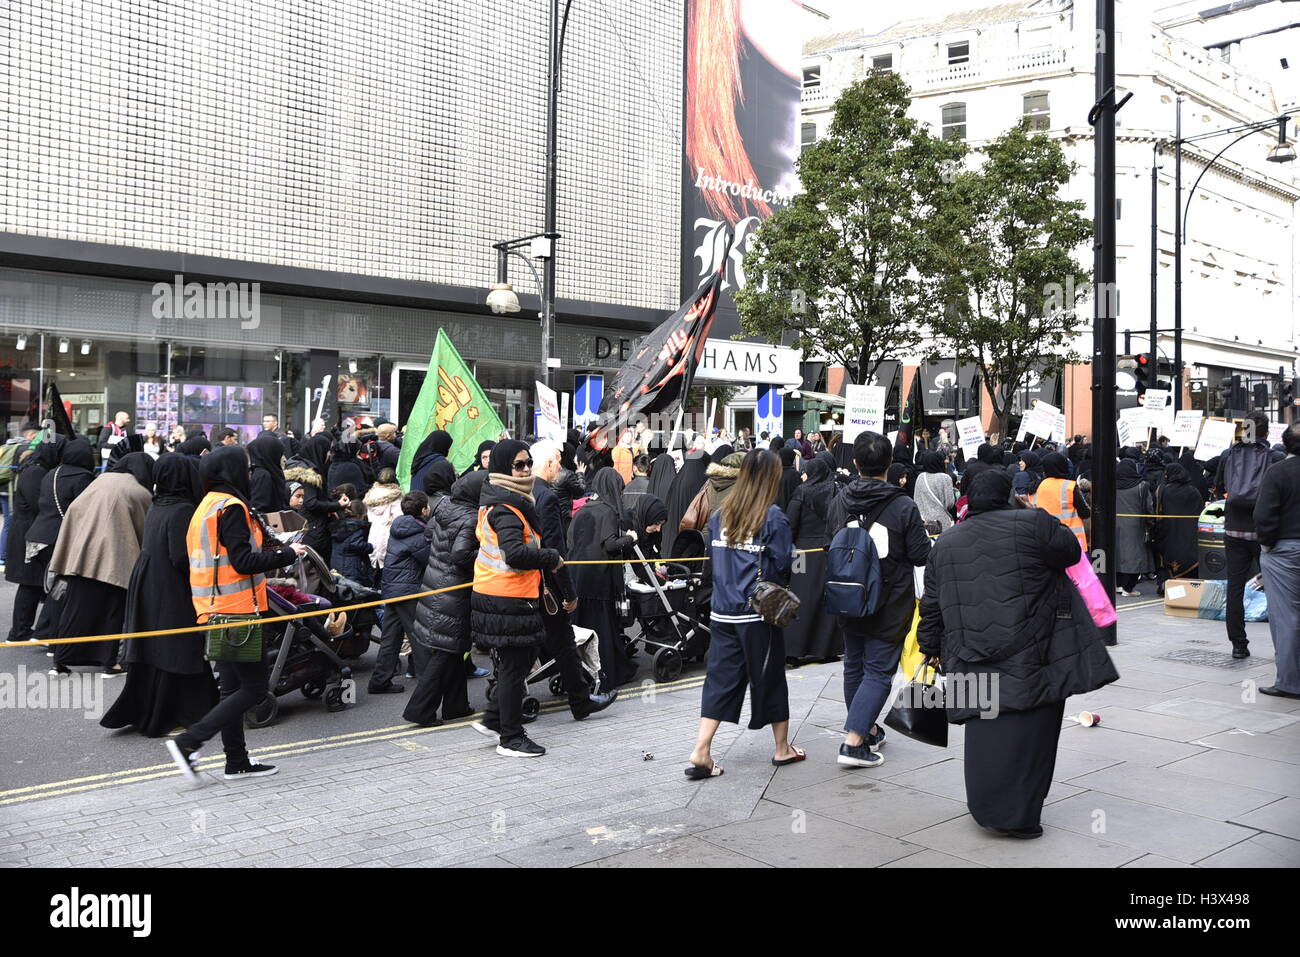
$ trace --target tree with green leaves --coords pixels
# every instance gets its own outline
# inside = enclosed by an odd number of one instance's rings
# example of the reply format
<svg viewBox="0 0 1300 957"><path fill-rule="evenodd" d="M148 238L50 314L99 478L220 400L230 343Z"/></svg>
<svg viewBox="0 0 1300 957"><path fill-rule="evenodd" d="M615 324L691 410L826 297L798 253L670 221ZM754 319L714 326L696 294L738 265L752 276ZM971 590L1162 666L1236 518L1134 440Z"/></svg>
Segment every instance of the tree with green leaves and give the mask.
<svg viewBox="0 0 1300 957"><path fill-rule="evenodd" d="M914 354L922 348L935 299L938 231L951 190L949 182L966 149L960 141L942 141L909 115L910 89L897 73L880 70L851 85L839 96L827 135L802 153L798 167L805 192L764 221L756 232L744 259L748 285L734 295L745 333L784 342L808 355L819 355L846 367L853 382L868 382L882 361Z"/></svg>
<svg viewBox="0 0 1300 957"><path fill-rule="evenodd" d="M1084 201L1063 199L1061 192L1078 166L1067 159L1059 143L1040 133L1031 133L1026 120L982 148L983 165L957 174L952 183L954 201L941 227L946 234L940 244L943 308L931 319L931 328L960 362L978 365L987 380L1000 435L1007 435L1013 398L1031 374L1044 374L1078 358L1070 346L1082 323L1076 306L1088 296L1091 272L1078 263L1077 253L1092 237L1092 221L1083 214Z"/></svg>

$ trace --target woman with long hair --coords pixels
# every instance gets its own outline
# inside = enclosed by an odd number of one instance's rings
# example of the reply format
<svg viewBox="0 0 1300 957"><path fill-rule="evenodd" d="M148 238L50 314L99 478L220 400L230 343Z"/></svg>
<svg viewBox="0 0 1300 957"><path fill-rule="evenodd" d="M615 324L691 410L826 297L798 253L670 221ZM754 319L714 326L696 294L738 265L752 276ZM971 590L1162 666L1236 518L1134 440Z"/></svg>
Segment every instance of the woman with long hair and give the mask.
<svg viewBox="0 0 1300 957"><path fill-rule="evenodd" d="M710 556L713 580L711 632L697 741L684 774L693 780L719 776L723 771L711 757L711 743L722 720L738 724L747 684L750 690L751 708L750 729L771 726L775 745L773 764L779 766L803 760L806 754L788 743L789 709L782 630L763 621L749 602L759 582L788 583L793 557L792 537L785 515L775 504L781 477L781 460L768 450L755 450L745 457L733 493L709 519Z"/></svg>

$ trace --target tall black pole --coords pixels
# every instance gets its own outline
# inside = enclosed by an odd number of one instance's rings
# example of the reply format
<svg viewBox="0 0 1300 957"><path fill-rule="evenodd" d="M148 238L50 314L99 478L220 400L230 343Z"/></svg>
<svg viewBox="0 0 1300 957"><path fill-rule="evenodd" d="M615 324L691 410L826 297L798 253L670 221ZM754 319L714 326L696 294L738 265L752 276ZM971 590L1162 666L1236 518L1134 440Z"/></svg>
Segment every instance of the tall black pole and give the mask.
<svg viewBox="0 0 1300 957"><path fill-rule="evenodd" d="M1151 173L1151 223L1150 276L1150 321L1149 358L1152 380L1158 384L1159 378L1158 336L1158 176L1160 149L1158 141L1154 146Z"/></svg>
<svg viewBox="0 0 1300 957"><path fill-rule="evenodd" d="M560 76L561 39L560 28L560 0L551 0L548 30L548 81L546 127L546 152L544 234L549 247L543 268L542 323L542 359L540 381L549 387L553 386L550 363L553 352L556 288L557 206L557 125Z"/></svg>
<svg viewBox="0 0 1300 957"><path fill-rule="evenodd" d="M1183 214L1181 178L1182 152L1181 121L1182 96L1178 95L1176 102L1175 156L1175 230L1174 235L1175 257L1174 313L1174 370L1173 409L1178 412L1182 407L1182 268Z"/></svg>
<svg viewBox="0 0 1300 957"><path fill-rule="evenodd" d="M1098 47L1096 57L1096 99L1094 133L1094 328L1092 361L1093 395L1093 505L1092 528L1093 565L1113 602L1116 584L1115 513L1116 434L1115 372L1116 368L1115 269L1115 100L1114 96L1115 50L1115 0L1096 0ZM1116 644L1115 625L1102 629L1106 644Z"/></svg>

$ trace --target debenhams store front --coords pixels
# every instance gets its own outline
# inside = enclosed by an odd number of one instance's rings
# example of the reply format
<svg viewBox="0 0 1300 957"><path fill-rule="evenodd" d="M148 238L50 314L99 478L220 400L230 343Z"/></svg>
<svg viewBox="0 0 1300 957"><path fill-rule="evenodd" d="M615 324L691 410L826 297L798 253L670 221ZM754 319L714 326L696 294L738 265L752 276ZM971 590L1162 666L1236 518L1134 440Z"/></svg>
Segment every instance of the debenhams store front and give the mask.
<svg viewBox="0 0 1300 957"><path fill-rule="evenodd" d="M513 434L530 431L533 384L540 371L542 348L536 297L521 296L525 319L493 316L481 302L487 291L436 286L436 297L393 296L380 289L330 295L325 284L306 286L226 280L210 275L136 271L132 276L108 276L30 267L0 262L0 408L10 437L36 414L36 403L49 383L56 383L78 432L94 431L120 411L130 413L134 432L151 423L164 435L177 423L211 432L226 425L250 438L260 431L263 414L276 413L283 428L306 429L318 411L330 423L349 417L384 417L403 424L421 385L438 328L446 330ZM658 311L559 301L554 350L560 366L552 374L557 391L572 392L575 374L615 370L620 362L619 337L639 336L664 317ZM64 260L57 269L77 268Z"/></svg>

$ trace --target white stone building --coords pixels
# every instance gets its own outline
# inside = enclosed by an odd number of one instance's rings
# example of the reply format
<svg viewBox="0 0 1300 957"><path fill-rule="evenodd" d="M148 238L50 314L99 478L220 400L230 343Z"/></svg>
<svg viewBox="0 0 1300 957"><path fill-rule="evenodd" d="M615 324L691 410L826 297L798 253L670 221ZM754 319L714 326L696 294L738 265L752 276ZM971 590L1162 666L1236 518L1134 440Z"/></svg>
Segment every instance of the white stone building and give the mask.
<svg viewBox="0 0 1300 957"><path fill-rule="evenodd" d="M975 149L1027 115L1059 142L1078 167L1068 193L1092 205L1094 140L1086 118L1095 98L1095 27L1093 5L1062 0L1025 0L961 12L938 20L910 19L878 32L854 30L818 37L805 44L804 143L812 142L827 129L837 93L871 68L898 70L913 88L913 115L946 136L963 137ZM1294 377L1300 338L1296 313L1296 201L1300 198L1295 165L1265 162L1276 133L1259 133L1230 148L1201 181L1194 196L1188 190L1207 163L1232 137L1219 137L1185 146L1182 173L1185 205L1190 201L1183 258L1183 350L1189 405L1216 409L1221 377L1235 373L1276 384L1280 367ZM1131 351L1146 351L1149 325L1151 172L1155 142L1174 138L1176 97L1183 95L1183 136L1265 120L1291 107L1296 99L1289 86L1277 87L1268 77L1290 77L1271 56L1274 33L1233 45L1232 37L1255 32L1261 9L1218 13L1208 21L1166 10L1168 28L1152 23L1149 7L1118 3L1116 95L1134 94L1117 116L1119 330L1132 330ZM1158 191L1159 327L1173 329L1174 165L1172 151L1161 158ZM1162 332L1159 349L1173 356L1173 336ZM1080 260L1090 265L1091 249L1081 249ZM1086 415L1075 415L1074 422L1086 429ZM1090 352L1090 336L1079 351Z"/></svg>

